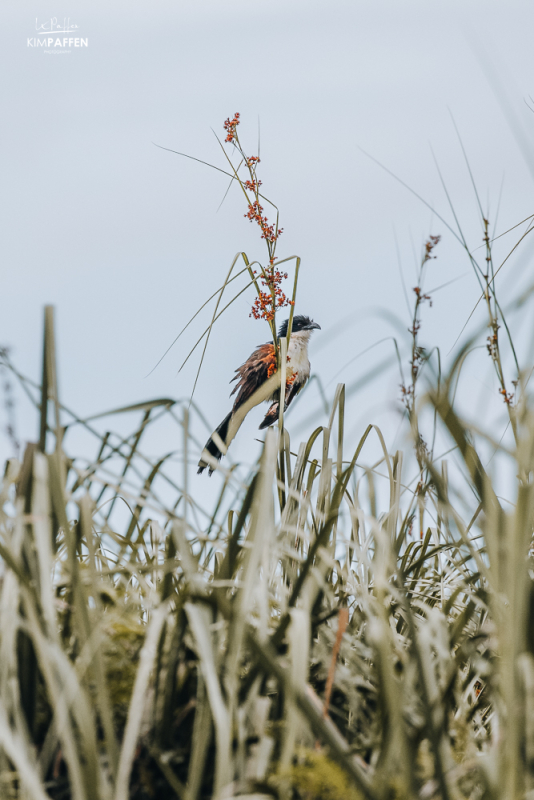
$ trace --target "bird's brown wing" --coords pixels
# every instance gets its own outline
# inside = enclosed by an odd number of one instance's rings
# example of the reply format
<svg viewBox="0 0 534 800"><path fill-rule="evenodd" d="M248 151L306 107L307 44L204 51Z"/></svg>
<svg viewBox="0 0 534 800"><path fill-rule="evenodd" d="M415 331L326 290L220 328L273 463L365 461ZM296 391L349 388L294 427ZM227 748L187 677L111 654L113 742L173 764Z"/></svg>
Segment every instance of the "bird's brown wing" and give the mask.
<svg viewBox="0 0 534 800"><path fill-rule="evenodd" d="M238 380L239 382L233 390L231 394L237 393L233 408L234 412L248 399L252 396L257 389L276 371L276 361L274 345L268 343L259 346L251 355L244 364L239 367L236 371L237 375L231 380Z"/></svg>

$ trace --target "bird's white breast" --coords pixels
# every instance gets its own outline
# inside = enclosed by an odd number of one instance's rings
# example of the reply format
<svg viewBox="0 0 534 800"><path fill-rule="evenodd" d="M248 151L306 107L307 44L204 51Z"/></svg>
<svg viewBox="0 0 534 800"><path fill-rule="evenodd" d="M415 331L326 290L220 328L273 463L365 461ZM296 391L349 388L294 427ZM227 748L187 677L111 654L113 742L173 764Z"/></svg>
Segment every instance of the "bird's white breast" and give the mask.
<svg viewBox="0 0 534 800"><path fill-rule="evenodd" d="M304 382L309 378L310 372L310 364L308 356L308 344L310 337L310 331L301 331L292 334L288 349L288 353L287 372L293 375L296 374L299 383Z"/></svg>

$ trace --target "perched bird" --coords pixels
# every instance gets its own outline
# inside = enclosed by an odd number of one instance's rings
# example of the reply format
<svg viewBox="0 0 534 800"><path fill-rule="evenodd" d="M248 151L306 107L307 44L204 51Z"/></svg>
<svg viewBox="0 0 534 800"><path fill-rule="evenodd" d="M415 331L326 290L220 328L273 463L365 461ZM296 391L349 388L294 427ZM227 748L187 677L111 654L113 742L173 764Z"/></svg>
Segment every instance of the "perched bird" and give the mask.
<svg viewBox="0 0 534 800"><path fill-rule="evenodd" d="M267 428L278 420L279 412L280 387L273 389L273 383L270 379L276 371L276 359L274 346L271 342L258 346L245 363L236 370L237 375L231 381L239 381L230 396L238 392L232 409L205 445L198 467L199 475L209 465L210 476L214 469L205 459L206 454L219 461L224 453L220 448L222 444L226 450L236 434L250 408L264 401L271 401L271 405L258 429ZM308 344L312 331L321 327L308 317L303 315L296 315L293 319L291 336L287 351L285 402L284 411L289 406L293 399L304 386L310 375L310 365L308 357ZM280 327L278 334L279 338L287 337L288 319Z"/></svg>

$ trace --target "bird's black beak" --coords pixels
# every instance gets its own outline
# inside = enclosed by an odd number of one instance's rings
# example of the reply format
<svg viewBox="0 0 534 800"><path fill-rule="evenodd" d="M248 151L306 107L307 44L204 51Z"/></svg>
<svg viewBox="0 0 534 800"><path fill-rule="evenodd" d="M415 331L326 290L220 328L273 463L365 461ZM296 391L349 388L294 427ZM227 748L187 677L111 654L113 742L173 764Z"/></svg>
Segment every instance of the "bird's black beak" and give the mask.
<svg viewBox="0 0 534 800"><path fill-rule="evenodd" d="M306 329L304 330L311 330L316 329L321 330L321 326L318 323L312 322L304 328Z"/></svg>

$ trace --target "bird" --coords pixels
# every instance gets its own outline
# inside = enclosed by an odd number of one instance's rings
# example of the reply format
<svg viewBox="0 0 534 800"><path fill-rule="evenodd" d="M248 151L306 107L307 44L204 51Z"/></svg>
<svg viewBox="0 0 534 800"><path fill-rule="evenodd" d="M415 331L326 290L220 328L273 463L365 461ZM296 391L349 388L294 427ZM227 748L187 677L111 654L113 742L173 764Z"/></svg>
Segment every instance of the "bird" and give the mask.
<svg viewBox="0 0 534 800"><path fill-rule="evenodd" d="M277 363L273 342L259 345L245 362L236 371L237 375L229 382L238 381L230 396L237 394L232 409L217 428L205 445L198 466L197 474L201 474L208 466L210 477L214 470L213 459L220 460L236 434L250 408L266 400L272 403L259 427L261 431L279 420L280 387L273 389L273 384L269 379L275 374ZM308 356L308 345L312 331L321 327L309 317L304 315L294 315L290 339L287 350L285 403L284 411L305 385L310 375L310 364ZM278 337L282 338L287 336L289 320L285 320L279 328ZM224 453L219 447L224 444ZM250 401L248 409L243 407ZM212 458L207 461L206 456Z"/></svg>

